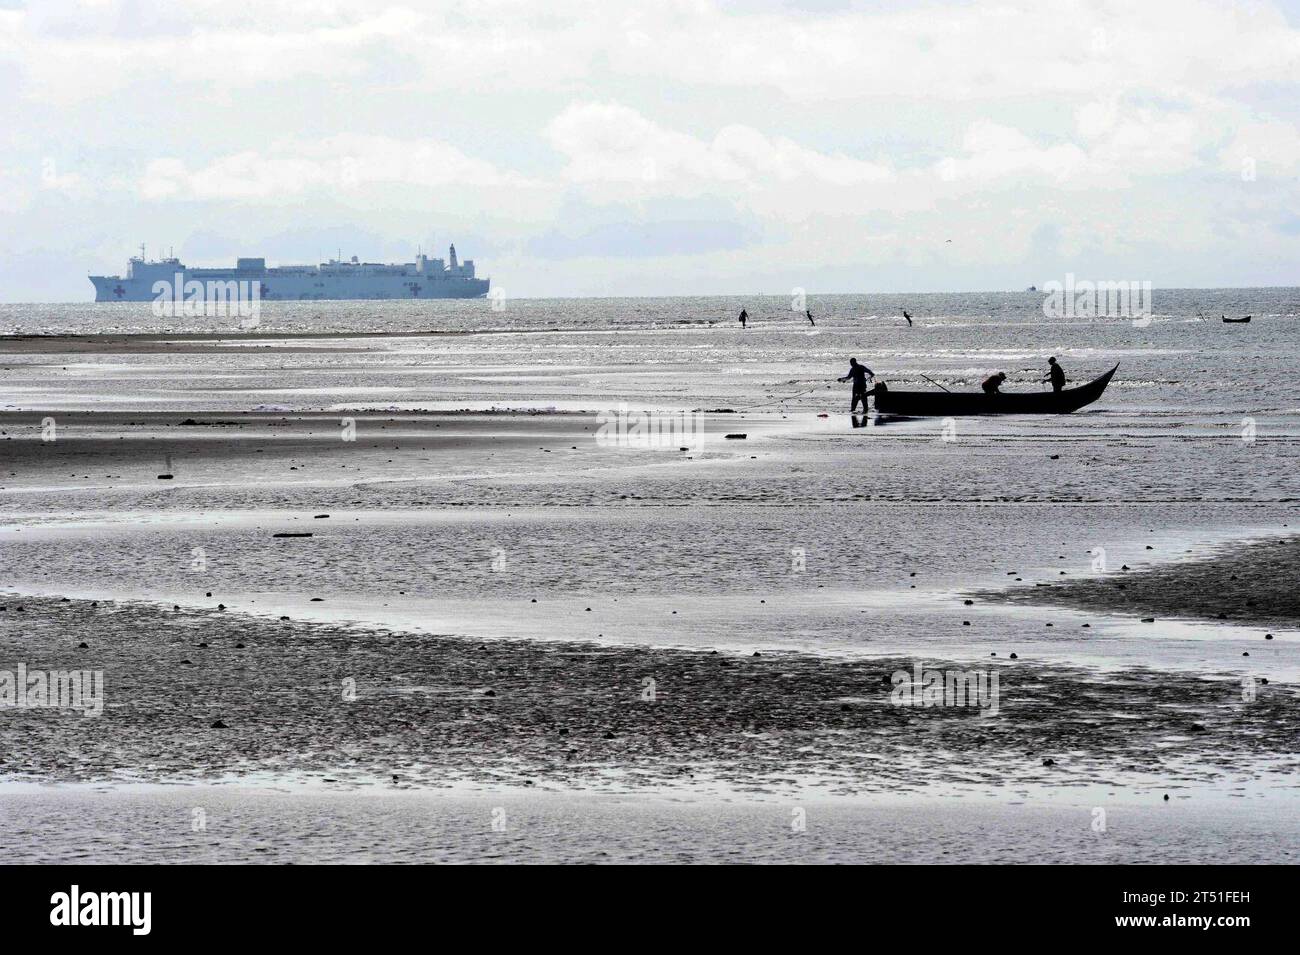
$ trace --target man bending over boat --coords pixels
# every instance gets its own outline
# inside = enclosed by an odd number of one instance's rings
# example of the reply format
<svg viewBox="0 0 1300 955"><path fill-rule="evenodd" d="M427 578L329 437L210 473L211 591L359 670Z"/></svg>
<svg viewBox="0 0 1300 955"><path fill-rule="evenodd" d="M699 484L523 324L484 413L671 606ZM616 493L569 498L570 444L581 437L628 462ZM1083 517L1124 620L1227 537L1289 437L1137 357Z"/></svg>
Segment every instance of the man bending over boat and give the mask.
<svg viewBox="0 0 1300 955"><path fill-rule="evenodd" d="M1048 359L1049 365L1049 372L1047 378L1040 380L1044 382L1050 381L1054 392L1061 392L1066 382L1066 375L1054 356Z"/></svg>
<svg viewBox="0 0 1300 955"><path fill-rule="evenodd" d="M852 380L851 414L855 411L859 400L862 405L862 410L865 415L868 409L866 381L868 377L875 379L872 371L864 365L860 364L855 358L850 358L850 366L848 374L838 379L841 383Z"/></svg>
<svg viewBox="0 0 1300 955"><path fill-rule="evenodd" d="M999 394L999 388L1005 381L1007 377L1006 373L1002 372L998 372L988 377L980 384L984 394L991 395Z"/></svg>

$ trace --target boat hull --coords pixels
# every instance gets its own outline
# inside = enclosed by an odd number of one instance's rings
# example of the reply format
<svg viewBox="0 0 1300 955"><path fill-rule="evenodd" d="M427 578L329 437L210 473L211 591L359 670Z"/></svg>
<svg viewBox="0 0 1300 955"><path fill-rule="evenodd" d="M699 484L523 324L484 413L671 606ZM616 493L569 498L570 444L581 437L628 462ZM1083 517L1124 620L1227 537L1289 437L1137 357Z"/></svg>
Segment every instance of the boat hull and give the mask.
<svg viewBox="0 0 1300 955"><path fill-rule="evenodd" d="M1104 391L1118 367L1117 366L1087 384L1057 392L1017 393L996 394L943 392L891 391L874 396L877 414L908 417L952 417L978 415L1030 414L1060 414L1072 412L1096 401Z"/></svg>

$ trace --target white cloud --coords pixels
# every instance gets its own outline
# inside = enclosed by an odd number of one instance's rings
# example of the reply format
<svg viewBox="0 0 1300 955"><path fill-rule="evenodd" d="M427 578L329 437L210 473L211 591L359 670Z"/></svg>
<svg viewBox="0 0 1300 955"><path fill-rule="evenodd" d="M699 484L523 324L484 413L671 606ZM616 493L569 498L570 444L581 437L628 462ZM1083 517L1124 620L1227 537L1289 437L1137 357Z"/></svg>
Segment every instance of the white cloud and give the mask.
<svg viewBox="0 0 1300 955"><path fill-rule="evenodd" d="M720 129L711 139L699 138L661 126L628 107L612 103L586 103L569 106L545 128L550 144L567 159L566 177L577 183L636 183L650 191L689 195L712 189L749 188L813 181L845 186L889 181L893 175L885 166L838 154L819 153L783 137L769 136L751 127L733 124Z"/></svg>
<svg viewBox="0 0 1300 955"><path fill-rule="evenodd" d="M473 158L447 144L429 140L401 141L384 137L345 134L309 144L289 144L265 151L248 150L224 156L194 170L177 158L158 158L149 163L139 184L140 195L145 199L226 200L266 200L295 199L304 193L322 189L340 193L376 184L433 188L446 186L531 188L538 186L524 177Z"/></svg>
<svg viewBox="0 0 1300 955"><path fill-rule="evenodd" d="M987 121L977 121L968 130L963 141L964 159L946 160L939 168L940 178L958 180L998 180L1012 177L1043 176L1060 183L1087 169L1088 157L1079 147L1071 143L1039 146L1018 130Z"/></svg>
<svg viewBox="0 0 1300 955"><path fill-rule="evenodd" d="M452 90L479 89L492 85L509 90L520 84L555 87L581 74L598 53L602 38L596 25L571 30L559 17L509 4L455 3L403 5L362 0L342 5L272 0L254 4L208 3L142 5L108 2L98 12L44 0L34 11L10 12L2 21L9 28L0 39L0 60L14 64L28 96L62 104L109 97L143 86L232 91L302 79L330 85L372 77L398 89L420 90L430 104ZM393 68L404 70L405 78L395 82Z"/></svg>
<svg viewBox="0 0 1300 955"><path fill-rule="evenodd" d="M1217 157L1222 168L1235 173L1242 172L1248 160L1252 162L1255 175L1260 178L1288 176L1293 177L1300 173L1300 130L1293 125L1276 121L1258 120L1241 124L1233 128L1230 140Z"/></svg>
<svg viewBox="0 0 1300 955"><path fill-rule="evenodd" d="M271 0L243 4L231 2L70 4L44 0L27 11L6 13L0 56L15 62L29 92L52 97L102 97L142 82L235 88L299 78L328 81L385 74L395 63L409 69L411 83L425 83L430 97L451 89L563 89L595 72L709 88L730 87L807 102L862 100L975 102L1046 94L1085 97L1155 88L1175 96L1210 95L1259 83L1292 81L1300 68L1297 33L1280 13L1266 4L1232 4L1216 0L1146 0L1142 3L1075 0L1024 0L996 5L925 3L911 9L787 10L754 12L693 0L653 4L554 0L544 6L522 0L404 4L375 0L335 3Z"/></svg>
<svg viewBox="0 0 1300 955"><path fill-rule="evenodd" d="M864 99L966 102L1047 94L1082 95L1155 87L1180 96L1185 91L1213 92L1260 82L1292 81L1300 64L1296 35L1279 12L1263 5L1237 6L1211 0L1145 0L1141 3L1074 0L1033 0L995 5L922 3L910 9L837 11L820 15L792 12L734 15L711 4L671 3L658 23L646 16L641 31L651 42L626 43L618 52L624 71L712 85L773 89L798 101Z"/></svg>

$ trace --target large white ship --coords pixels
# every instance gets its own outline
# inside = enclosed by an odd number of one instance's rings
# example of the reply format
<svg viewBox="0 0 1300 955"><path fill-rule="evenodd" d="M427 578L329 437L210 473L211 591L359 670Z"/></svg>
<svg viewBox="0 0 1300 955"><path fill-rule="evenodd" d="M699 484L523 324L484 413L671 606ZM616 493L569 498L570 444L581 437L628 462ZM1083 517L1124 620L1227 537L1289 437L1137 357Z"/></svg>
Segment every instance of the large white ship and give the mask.
<svg viewBox="0 0 1300 955"><path fill-rule="evenodd" d="M477 279L473 260L458 261L455 245L450 246L449 262L419 254L413 263L391 264L360 262L354 255L349 262L335 259L316 265L266 267L265 258L238 258L233 268L188 268L175 257L147 260L142 246L140 255L130 258L126 276L88 276L95 288L97 302L126 301L153 301L162 296L171 297L173 287L189 288L191 283L259 283L261 300L356 300L473 298L487 295L490 279Z"/></svg>

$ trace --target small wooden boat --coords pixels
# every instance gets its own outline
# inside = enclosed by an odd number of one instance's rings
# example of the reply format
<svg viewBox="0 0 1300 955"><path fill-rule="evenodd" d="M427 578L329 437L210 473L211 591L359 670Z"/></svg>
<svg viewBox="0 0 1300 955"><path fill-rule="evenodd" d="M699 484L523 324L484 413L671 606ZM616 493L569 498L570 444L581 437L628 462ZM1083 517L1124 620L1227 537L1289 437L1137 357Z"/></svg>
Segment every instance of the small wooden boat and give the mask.
<svg viewBox="0 0 1300 955"><path fill-rule="evenodd" d="M1252 316L1249 315L1241 318L1229 318L1225 316L1222 316L1222 322L1227 323L1250 323Z"/></svg>
<svg viewBox="0 0 1300 955"><path fill-rule="evenodd" d="M967 392L895 391L889 390L874 395L875 407L879 415L922 417L938 417L999 414L1061 414L1075 411L1098 400L1118 368L1118 364L1107 372L1086 384L1056 392L1048 391L1025 393L984 394Z"/></svg>

